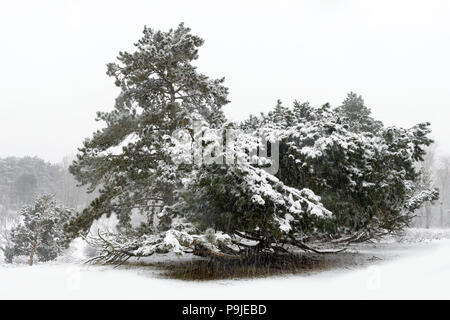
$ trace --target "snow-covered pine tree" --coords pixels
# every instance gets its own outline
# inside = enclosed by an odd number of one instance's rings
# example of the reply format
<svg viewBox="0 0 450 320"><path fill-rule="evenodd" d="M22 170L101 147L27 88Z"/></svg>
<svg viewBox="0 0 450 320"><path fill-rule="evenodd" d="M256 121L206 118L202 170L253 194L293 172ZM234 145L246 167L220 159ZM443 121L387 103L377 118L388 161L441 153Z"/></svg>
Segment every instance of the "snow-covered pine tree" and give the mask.
<svg viewBox="0 0 450 320"><path fill-rule="evenodd" d="M352 131L359 132L370 132L375 133L383 127L383 122L376 120L371 117L371 110L364 103L362 96L357 94L353 92L349 92L346 98L343 102L341 106L337 107L335 110L336 113L343 118L342 120L347 123Z"/></svg>
<svg viewBox="0 0 450 320"><path fill-rule="evenodd" d="M438 199L438 191L416 183L421 179L421 172L417 169L425 154L425 148L433 142L428 136L430 132L429 123L421 123L409 129L392 127L386 128L378 121L370 117L370 109L364 106L362 98L354 94L349 94L342 107L332 110L328 104L318 108L313 108L307 103L301 104L295 101L293 110L283 111L284 115L272 116L281 110L280 105L266 116L260 118L259 130L271 130L280 137L280 169L276 176L288 186L296 188L308 188L321 197L322 205L333 213L333 218L328 221L328 227L322 230L324 238L338 237L344 234L365 238L400 230L409 223L414 211L423 204ZM296 118L293 125L285 125L292 121L292 112Z"/></svg>
<svg viewBox="0 0 450 320"><path fill-rule="evenodd" d="M192 34L188 28L181 24L177 28L164 32L145 27L142 38L135 44L136 52L120 52L117 63L109 63L107 74L115 79L115 83L121 90L112 112L98 112L98 120L106 122L106 127L94 133L93 137L85 141L78 158L69 169L81 184L90 186L91 191L99 186L100 195L67 229L75 235L80 231L86 232L90 227L94 219L114 213L119 217L121 231L129 230L132 209L149 214L148 219L152 221L154 213L175 202L174 191L182 185L181 178L168 150L170 146L170 137L176 129L191 127L195 119L205 120L212 126L220 126L224 121L222 106L228 103L227 97L228 89L222 85L224 79L211 79L200 73L192 63L198 58L198 49L203 43L202 39Z"/></svg>
<svg viewBox="0 0 450 320"><path fill-rule="evenodd" d="M197 58L197 49L204 42L182 24L176 29L163 32L145 28L143 37L136 45L136 52L119 54L120 64L109 64L108 75L113 76L121 91L112 112L98 114L98 119L105 121L107 126L86 140L70 170L82 184L100 188L100 196L65 228L74 237L88 232L94 220L115 213L120 221L117 234L99 234L90 240L105 249L99 259L109 262L121 262L132 256L140 257L168 251L182 252L187 251L202 255L221 254L240 254L251 246L259 250L283 250L278 243L297 241L294 236L299 230L295 225L302 225L306 215L319 219L326 217L329 213L310 190L289 188L276 178L248 160L237 163L198 163L191 147L196 143L202 158L208 154L220 158L249 158L247 150L253 147L245 143L255 143L255 134L238 133L233 142L236 146L223 151L219 143L232 124L226 124L221 108L227 101L227 90L222 84L224 79L212 80L197 72L191 62ZM137 212L147 217L140 227L131 227L130 216ZM173 137L183 129L188 139L183 141ZM252 245L244 243L252 238L261 240Z"/></svg>
<svg viewBox="0 0 450 320"><path fill-rule="evenodd" d="M5 258L7 262L11 263L16 256L27 256L29 259L29 264L33 265L36 255L39 261L49 261L55 259L62 251L68 247L70 240L64 233L63 227L73 215L74 211L65 207L54 200L53 196L49 195L38 196L33 205L27 205L23 207L20 213L20 221L10 232L9 242L7 247L3 249Z"/></svg>

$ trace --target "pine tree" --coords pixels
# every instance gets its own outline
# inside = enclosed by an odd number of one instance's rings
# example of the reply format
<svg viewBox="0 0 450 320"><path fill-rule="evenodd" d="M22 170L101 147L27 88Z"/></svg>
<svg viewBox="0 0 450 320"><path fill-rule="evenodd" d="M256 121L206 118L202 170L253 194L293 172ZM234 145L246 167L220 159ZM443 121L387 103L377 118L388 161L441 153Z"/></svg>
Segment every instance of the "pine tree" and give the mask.
<svg viewBox="0 0 450 320"><path fill-rule="evenodd" d="M224 79L212 80L198 73L191 63L197 58L197 49L204 42L181 24L177 29L163 32L146 28L133 53L119 53L119 63L108 64L108 75L113 76L121 91L112 112L98 113L98 119L106 122L106 127L86 140L70 170L79 182L93 190L99 187L99 198L67 225L66 230L73 237L87 234L94 220L115 213L119 220L118 233L100 233L89 240L103 251L94 261L122 263L131 257L140 257L172 251L180 254L186 252L209 257L229 255L285 253L294 246L304 250L319 252L304 243L309 239L330 241L344 236L348 239L365 239L402 229L409 223L412 211L425 202L436 199L438 191L416 186L415 182L421 177L416 165L423 160L424 148L431 144L429 124L423 123L408 129L392 127L387 128L372 118L361 97L351 93L341 107L333 110L328 103L316 109L306 103L295 102L293 109L285 108L279 100L273 111L251 118L240 125L226 122L221 109L227 102L227 90L222 84ZM137 211L147 218L139 227L132 227L130 216Z"/></svg>
<svg viewBox="0 0 450 320"><path fill-rule="evenodd" d="M371 112L370 108L366 107L363 100L362 96L357 94L351 91L347 96L347 97L339 107L335 110L337 114L344 118L344 121L349 124L351 130L358 132L368 132L375 133L384 126L381 121L376 120L371 117Z"/></svg>
<svg viewBox="0 0 450 320"><path fill-rule="evenodd" d="M280 139L280 169L276 176L288 186L298 188L308 188L321 197L321 203L334 214L328 229L322 230L326 236L362 232L369 236L400 230L409 223L416 209L426 203L438 199L438 191L429 186L418 184L423 175L416 167L424 160L425 148L431 144L429 123L421 123L409 129L392 127L384 128L381 123L369 117L371 110L364 106L362 98L351 93L343 105L350 108L339 108L332 110L328 104L317 108L295 102L293 110L296 119L294 124L289 126L279 117L266 117L265 127L276 131ZM343 113L347 114L346 119L342 118Z"/></svg>
<svg viewBox="0 0 450 320"><path fill-rule="evenodd" d="M17 256L29 256L29 265L33 265L36 255L39 261L49 261L55 259L62 251L68 247L70 239L66 237L62 226L72 217L73 211L56 202L51 195L43 195L36 198L35 203L31 205L24 206L20 212L21 222L11 230L10 237L10 242L7 247L3 250L7 262L12 262L13 258Z"/></svg>

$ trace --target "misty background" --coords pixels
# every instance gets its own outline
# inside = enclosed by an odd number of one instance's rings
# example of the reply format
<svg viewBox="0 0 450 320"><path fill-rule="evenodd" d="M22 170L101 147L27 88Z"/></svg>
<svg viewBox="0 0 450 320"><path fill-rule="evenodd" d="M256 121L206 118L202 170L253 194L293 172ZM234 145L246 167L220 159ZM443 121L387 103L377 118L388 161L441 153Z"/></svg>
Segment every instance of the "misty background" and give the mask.
<svg viewBox="0 0 450 320"><path fill-rule="evenodd" d="M130 49L140 36L144 25L157 29L167 30L183 22L205 40L197 64L200 71L212 77L226 77L225 85L230 89L230 103L223 109L230 120L242 120L249 115L267 111L280 99L289 106L295 98L318 106L328 102L334 107L339 106L348 92L353 91L363 96L374 117L389 125L408 127L420 122L431 121L435 143L426 165L434 184L442 190L441 202L424 209L417 223L421 225L448 224L449 192L450 140L448 127L450 94L448 79L450 72L450 3L446 1L337 1L331 0L281 1L243 1L62 1L24 1L0 2L0 158L1 210L8 212L29 201L29 196L37 192L56 192L59 199L75 207L83 207L92 198L76 191L76 184L65 169L83 140L100 126L94 121L96 110L111 110L118 90L106 75L106 63L114 61L119 51Z"/></svg>

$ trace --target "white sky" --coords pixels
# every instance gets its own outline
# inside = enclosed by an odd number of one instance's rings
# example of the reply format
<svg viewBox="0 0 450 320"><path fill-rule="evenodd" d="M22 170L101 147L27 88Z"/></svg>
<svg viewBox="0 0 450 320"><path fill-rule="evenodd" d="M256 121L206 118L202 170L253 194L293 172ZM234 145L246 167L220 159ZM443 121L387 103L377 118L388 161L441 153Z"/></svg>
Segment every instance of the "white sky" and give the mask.
<svg viewBox="0 0 450 320"><path fill-rule="evenodd" d="M98 125L94 120L96 110L111 110L118 92L111 79L107 77L105 64L114 60L119 50L129 50L140 37L143 26L166 30L182 21L206 41L197 64L201 72L213 77L225 76L232 102L224 108L230 119L241 120L249 114L269 110L279 97L288 105L295 99L318 105L328 102L337 107L348 91L354 91L362 95L375 116L389 125L409 126L422 121L431 121L441 152L450 153L449 119L450 111L450 1L352 1L348 0L262 1L80 1L25 1L0 1L0 157L11 156L35 155L56 163L68 154L75 153L84 138L91 135Z"/></svg>

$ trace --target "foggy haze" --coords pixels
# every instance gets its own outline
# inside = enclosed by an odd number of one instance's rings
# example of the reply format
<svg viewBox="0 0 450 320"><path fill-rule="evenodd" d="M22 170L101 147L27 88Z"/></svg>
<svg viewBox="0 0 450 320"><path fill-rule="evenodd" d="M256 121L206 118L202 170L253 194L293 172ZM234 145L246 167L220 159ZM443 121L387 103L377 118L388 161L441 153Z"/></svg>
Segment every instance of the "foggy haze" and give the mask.
<svg viewBox="0 0 450 320"><path fill-rule="evenodd" d="M371 2L351 1L280 1L276 7L265 1L228 2L194 1L126 1L57 1L20 1L0 3L0 68L1 72L0 135L0 157L35 155L52 162L59 162L65 155L76 153L76 149L100 125L94 121L96 110L111 110L118 91L111 78L107 78L105 64L114 61L119 51L132 49L130 45L138 40L145 25L155 29L166 30L183 22L206 41L200 50L197 64L201 72L212 77L226 77L225 85L230 89L230 103L223 109L231 120L242 120L250 114L268 111L280 99L289 107L294 99L311 102L315 107L329 101L334 108L340 104L348 92L353 91L363 96L367 106L372 108L373 116L388 125L411 126L419 122L430 121L441 154L450 152L450 138L448 134L450 54L450 3L445 1L383 1Z"/></svg>

